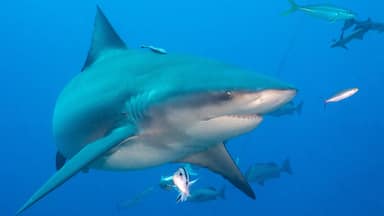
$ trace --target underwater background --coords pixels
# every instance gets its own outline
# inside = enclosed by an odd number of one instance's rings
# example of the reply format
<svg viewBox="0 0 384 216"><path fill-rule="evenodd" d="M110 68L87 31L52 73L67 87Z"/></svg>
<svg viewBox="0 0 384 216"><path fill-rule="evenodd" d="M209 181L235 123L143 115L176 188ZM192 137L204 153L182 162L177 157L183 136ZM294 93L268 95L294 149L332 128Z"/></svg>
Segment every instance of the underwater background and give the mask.
<svg viewBox="0 0 384 216"><path fill-rule="evenodd" d="M151 44L164 48L169 52L187 53L220 60L275 77L293 84L300 90L296 100L305 102L301 115L278 117L267 117L259 127L250 133L229 141L228 147L233 157L239 157L239 167L244 171L252 163L273 161L279 164L286 158L290 158L293 175L282 174L280 178L266 182L264 186L252 184L257 197L255 201L248 198L222 178L203 169L199 169L199 185L220 187L226 184L226 199L203 203L175 203L177 192L167 192L157 189L132 207L118 210L117 203L130 198L151 186L156 186L161 176L172 174L177 166L169 165L139 171L117 172L91 170L88 174L80 173L28 210L22 215L240 215L384 215L384 119L383 115L384 105L384 33L369 32L363 39L350 42L348 51L341 48L330 48L331 41L339 37L342 22L332 23L297 12L284 17L281 13L291 7L287 1L211 0L178 1L174 0L108 1L19 1L3 0L0 9L1 42L0 63L1 83L0 88L2 124L1 129L0 216L13 215L35 190L39 187L54 173L56 148L52 135L51 119L56 98L66 83L80 71L88 51L96 8L96 3L100 5L116 30L129 47L135 48L144 43ZM361 1L333 0L333 4L348 8L358 13L359 19L371 18L384 23L384 2L379 0ZM338 91L349 87L357 87L361 90L353 97L337 104L330 104L324 111L323 100ZM299 3L320 3L313 0Z"/></svg>

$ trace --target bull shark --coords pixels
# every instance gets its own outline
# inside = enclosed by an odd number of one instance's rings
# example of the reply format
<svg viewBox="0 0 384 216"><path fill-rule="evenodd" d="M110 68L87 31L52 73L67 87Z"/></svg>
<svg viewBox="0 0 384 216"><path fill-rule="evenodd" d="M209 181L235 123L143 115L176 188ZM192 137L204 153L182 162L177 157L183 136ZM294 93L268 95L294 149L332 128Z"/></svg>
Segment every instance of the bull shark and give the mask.
<svg viewBox="0 0 384 216"><path fill-rule="evenodd" d="M370 29L368 28L360 28L353 31L353 32L346 36L345 37L343 32L338 40L337 41L335 40L334 39L333 44L331 44L331 48L340 47L345 49L348 50L348 48L346 45L350 42L354 40L363 40L363 39L365 35Z"/></svg>
<svg viewBox="0 0 384 216"><path fill-rule="evenodd" d="M64 88L58 98L54 109L53 120L53 134L58 150L57 171L30 198L15 214L20 214L79 172L90 169L113 170L135 170L158 166L168 163L188 163L204 167L222 176L251 198L255 199L255 194L227 151L224 143L229 139L250 131L258 126L263 119L263 115L277 109L290 101L296 94L297 90L292 86L247 70L216 61L187 55L170 53L163 55L143 49L132 49L127 46L113 28L98 5L91 45L83 69Z"/></svg>
<svg viewBox="0 0 384 216"><path fill-rule="evenodd" d="M374 30L380 33L384 32L384 23L378 22L373 21L371 18L368 18L368 19L361 21L354 19L346 20L342 29L342 33L352 27L355 26L354 29L355 30L363 28L365 29Z"/></svg>

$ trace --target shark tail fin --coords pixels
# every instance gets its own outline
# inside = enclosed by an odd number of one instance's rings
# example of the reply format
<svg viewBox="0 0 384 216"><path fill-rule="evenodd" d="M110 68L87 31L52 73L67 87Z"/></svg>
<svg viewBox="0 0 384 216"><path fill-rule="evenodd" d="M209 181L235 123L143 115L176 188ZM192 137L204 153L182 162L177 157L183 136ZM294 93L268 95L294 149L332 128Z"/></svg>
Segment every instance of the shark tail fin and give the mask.
<svg viewBox="0 0 384 216"><path fill-rule="evenodd" d="M282 172L285 172L291 175L292 174L292 170L290 165L290 161L291 160L287 159L283 161L281 169Z"/></svg>
<svg viewBox="0 0 384 216"><path fill-rule="evenodd" d="M224 201L226 199L225 192L225 185L223 185L220 190L219 193L219 197L221 197Z"/></svg>
<svg viewBox="0 0 384 216"><path fill-rule="evenodd" d="M302 110L304 103L302 100L297 106L296 111L298 115L301 115L302 111Z"/></svg>
<svg viewBox="0 0 384 216"><path fill-rule="evenodd" d="M288 10L283 12L282 15L288 15L298 10L300 7L294 0L289 0L287 1L291 4L291 8Z"/></svg>

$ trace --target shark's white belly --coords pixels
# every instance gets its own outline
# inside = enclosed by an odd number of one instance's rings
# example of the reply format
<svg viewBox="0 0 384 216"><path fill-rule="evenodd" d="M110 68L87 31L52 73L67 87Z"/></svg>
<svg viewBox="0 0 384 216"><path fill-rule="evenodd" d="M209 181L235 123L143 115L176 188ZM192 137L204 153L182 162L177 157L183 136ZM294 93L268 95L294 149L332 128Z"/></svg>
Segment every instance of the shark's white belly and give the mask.
<svg viewBox="0 0 384 216"><path fill-rule="evenodd" d="M188 140L168 140L166 144L163 140L159 139L156 144L156 140L134 138L134 139L120 145L94 163L92 168L111 170L130 170L147 168L161 165L170 162L176 162L189 154L201 151L217 143L203 142L199 142Z"/></svg>

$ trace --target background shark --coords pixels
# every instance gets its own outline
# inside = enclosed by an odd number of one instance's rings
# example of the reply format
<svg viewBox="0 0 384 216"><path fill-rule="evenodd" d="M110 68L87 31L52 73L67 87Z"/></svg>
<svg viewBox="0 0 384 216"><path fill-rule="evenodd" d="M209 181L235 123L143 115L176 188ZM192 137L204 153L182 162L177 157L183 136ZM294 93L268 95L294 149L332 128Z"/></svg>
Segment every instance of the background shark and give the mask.
<svg viewBox="0 0 384 216"><path fill-rule="evenodd" d="M331 48L339 47L343 48L347 50L348 48L346 45L350 42L354 40L363 40L363 39L365 35L369 30L368 28L360 28L353 31L353 32L346 36L345 37L343 33L339 39L340 40L335 41L331 44Z"/></svg>
<svg viewBox="0 0 384 216"><path fill-rule="evenodd" d="M296 95L296 90L291 86L245 70L215 61L190 56L173 54L162 55L144 50L128 48L113 29L98 7L91 47L85 64L81 72L64 88L57 101L53 118L53 132L58 150L56 165L59 170L16 212L19 214L80 171L89 169L122 170L141 169L160 165L170 162L185 162L205 167L221 175L250 197L255 198L253 191L229 155L223 143L229 139L254 129L262 120L263 115L276 109L290 101Z"/></svg>

